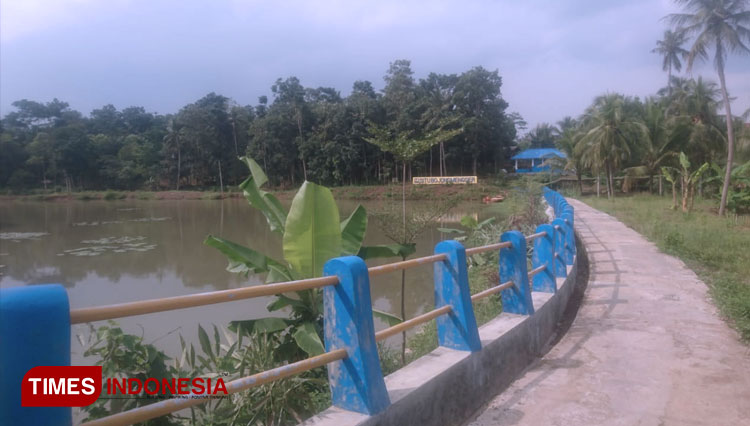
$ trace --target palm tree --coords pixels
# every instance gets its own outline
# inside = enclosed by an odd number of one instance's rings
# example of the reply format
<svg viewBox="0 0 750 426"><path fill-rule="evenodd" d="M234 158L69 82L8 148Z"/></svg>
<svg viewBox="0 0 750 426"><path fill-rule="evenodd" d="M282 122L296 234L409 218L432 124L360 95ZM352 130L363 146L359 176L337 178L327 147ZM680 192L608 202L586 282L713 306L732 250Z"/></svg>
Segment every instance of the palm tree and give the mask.
<svg viewBox="0 0 750 426"><path fill-rule="evenodd" d="M651 53L657 53L663 56L663 70L668 72L668 95L671 96L672 68L679 72L682 67L680 57L685 58L688 53L682 46L686 40L686 35L682 32L675 32L667 29L664 33L663 40L658 40L656 48L652 49Z"/></svg>
<svg viewBox="0 0 750 426"><path fill-rule="evenodd" d="M178 123L176 119L173 118L168 121L167 128L167 133L164 137L163 140L165 148L172 151L172 155L174 158L176 153L177 170L176 183L176 190L179 191L181 176L181 157L182 151L181 134L182 126Z"/></svg>
<svg viewBox="0 0 750 426"><path fill-rule="evenodd" d="M528 141L530 148L550 148L555 146L555 143L559 136L560 132L555 126L548 123L540 123L526 135L525 139Z"/></svg>
<svg viewBox="0 0 750 426"><path fill-rule="evenodd" d="M567 154L565 159L554 160L553 168L559 163L564 170L571 170L575 172L579 191L579 195L583 195L582 180L582 174L585 167L583 162L581 153L575 148L584 135L584 133L580 132L574 119L566 117L557 124L563 129L556 143L557 148Z"/></svg>
<svg viewBox="0 0 750 426"><path fill-rule="evenodd" d="M743 40L750 41L750 0L675 0L680 4L684 5L688 12L668 15L671 22L678 27L678 31L683 32L688 36L696 36L687 56L687 71L691 70L696 58L707 59L709 50L714 50L714 65L719 75L721 89L726 115L726 122L728 142L727 151L727 164L719 210L719 215L723 215L725 210L730 182L734 151L734 135L730 102L726 86L724 69L728 52L750 53L750 49L744 44Z"/></svg>
<svg viewBox="0 0 750 426"><path fill-rule="evenodd" d="M653 177L659 173L664 163L677 155L672 149L674 138L670 137L670 127L667 121L671 121L665 113L664 107L657 101L653 99L647 99L644 105L643 117L646 130L646 136L639 145L640 156L640 165L625 169L627 178L648 176L649 180L649 192L653 192ZM661 178L660 178L659 191L661 195Z"/></svg>
<svg viewBox="0 0 750 426"><path fill-rule="evenodd" d="M696 80L689 80L683 89L682 87L673 104L673 108L677 113L670 123L672 128L684 145L678 149L687 153L691 161L700 164L711 161L723 147L724 137L720 129L721 124L716 113L719 103L720 92L716 84L700 77Z"/></svg>
<svg viewBox="0 0 750 426"><path fill-rule="evenodd" d="M587 109L584 119L584 125L589 129L576 146L584 165L597 171L602 169L606 172L608 197L614 197L614 174L630 156L635 140L643 136L647 131L644 125L629 113L635 109L629 104L633 102L619 94L608 94L596 98L593 105Z"/></svg>

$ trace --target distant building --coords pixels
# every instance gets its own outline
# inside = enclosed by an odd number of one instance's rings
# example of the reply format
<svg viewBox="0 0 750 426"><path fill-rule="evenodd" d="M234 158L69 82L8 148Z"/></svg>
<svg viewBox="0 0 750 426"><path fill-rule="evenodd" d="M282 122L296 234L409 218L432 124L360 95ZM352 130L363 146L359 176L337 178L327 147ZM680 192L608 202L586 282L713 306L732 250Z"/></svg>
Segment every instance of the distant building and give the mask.
<svg viewBox="0 0 750 426"><path fill-rule="evenodd" d="M551 171L551 166L544 163L551 158L566 158L566 155L562 152L556 149L550 148L542 148L540 149L531 149L525 150L510 158L515 161L514 168L516 173L534 173L547 172Z"/></svg>

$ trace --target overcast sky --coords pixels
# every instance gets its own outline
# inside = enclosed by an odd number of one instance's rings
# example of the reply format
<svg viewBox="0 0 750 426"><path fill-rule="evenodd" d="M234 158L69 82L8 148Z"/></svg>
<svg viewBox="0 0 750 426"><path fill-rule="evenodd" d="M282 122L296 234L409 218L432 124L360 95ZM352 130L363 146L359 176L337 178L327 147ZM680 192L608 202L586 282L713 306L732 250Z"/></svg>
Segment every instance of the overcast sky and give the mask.
<svg viewBox="0 0 750 426"><path fill-rule="evenodd" d="M0 0L0 115L9 113L13 101L24 98L45 102L57 97L85 114L110 102L120 109L130 106L144 106L149 112L170 113L212 91L232 98L241 104L256 104L259 95L270 95L270 87L278 77L297 76L306 87L333 86L347 96L355 80L369 80L380 90L390 61L410 58L417 79L431 73L458 73L479 65L491 70L498 69L503 79L502 95L510 104L509 111L518 111L532 126L540 122L555 122L566 115L579 115L595 96L610 90L643 97L667 84L659 56L650 52L667 26L659 18L678 9L669 0L487 1L429 1L387 0L370 1L214 0ZM734 100L733 111L736 115L750 107L750 58L733 56L728 60L727 85ZM718 81L710 64L695 68L694 73Z"/></svg>

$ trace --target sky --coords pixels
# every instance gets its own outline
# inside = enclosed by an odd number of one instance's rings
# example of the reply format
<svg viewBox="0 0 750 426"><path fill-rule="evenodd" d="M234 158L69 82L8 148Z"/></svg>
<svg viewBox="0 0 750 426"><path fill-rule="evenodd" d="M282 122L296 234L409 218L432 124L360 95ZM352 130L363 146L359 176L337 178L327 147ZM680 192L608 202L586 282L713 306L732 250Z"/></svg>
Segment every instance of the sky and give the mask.
<svg viewBox="0 0 750 426"><path fill-rule="evenodd" d="M277 78L297 76L306 87L332 86L346 96L356 80L370 80L378 91L384 87L383 77L391 61L408 58L417 79L435 73L460 73L478 65L499 72L503 80L502 95L510 104L508 111L519 112L532 127L540 122L556 122L567 115L578 116L596 95L611 91L642 97L653 94L667 83L660 56L650 52L668 25L660 18L679 9L669 0L476 1L344 0L243 0L0 0L0 116L13 110L11 103L22 98L46 103L56 97L85 114L108 103L117 107L144 106L148 112L172 113L212 91L230 97L241 105L256 104L260 95L272 96L270 88ZM750 56L730 56L726 73L734 114L750 109ZM719 81L711 62L694 67L693 75Z"/></svg>

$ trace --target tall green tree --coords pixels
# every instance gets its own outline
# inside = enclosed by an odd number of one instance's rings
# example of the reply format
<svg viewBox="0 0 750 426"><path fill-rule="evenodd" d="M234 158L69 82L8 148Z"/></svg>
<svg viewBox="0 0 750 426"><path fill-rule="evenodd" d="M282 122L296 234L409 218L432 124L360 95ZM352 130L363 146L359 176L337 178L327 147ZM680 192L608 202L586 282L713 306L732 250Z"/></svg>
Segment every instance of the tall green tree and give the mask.
<svg viewBox="0 0 750 426"><path fill-rule="evenodd" d="M577 181L579 194L583 193L582 175L585 168L582 152L575 148L585 134L579 128L579 123L574 119L570 117L566 117L558 123L561 132L555 144L556 147L566 154L566 158L560 161L563 169L574 171Z"/></svg>
<svg viewBox="0 0 750 426"><path fill-rule="evenodd" d="M630 156L636 142L640 138L646 133L646 128L640 120L632 115L632 101L619 94L608 94L596 98L593 105L587 110L584 122L588 130L577 145L580 154L585 165L598 171L602 170L606 173L608 198L614 197L614 175Z"/></svg>
<svg viewBox="0 0 750 426"><path fill-rule="evenodd" d="M525 142L528 143L529 148L550 148L554 147L560 135L560 130L553 125L546 123L540 123L525 136Z"/></svg>
<svg viewBox="0 0 750 426"><path fill-rule="evenodd" d="M644 115L645 137L641 138L637 146L638 165L624 169L628 178L645 176L649 177L649 191L653 192L653 179L660 171L663 166L677 155L673 148L675 141L670 132L671 128L667 122L669 118L665 113L664 107L655 99L648 99L644 106Z"/></svg>
<svg viewBox="0 0 750 426"><path fill-rule="evenodd" d="M667 87L669 96L671 96L672 90L672 68L679 72L682 67L681 58L685 58L689 52L681 46L686 42L686 36L684 32L678 31L666 30L663 35L663 39L657 41L657 47L651 50L652 53L657 53L663 57L663 70L668 72Z"/></svg>
<svg viewBox="0 0 750 426"><path fill-rule="evenodd" d="M274 107L278 109L290 123L294 125L297 132L294 142L300 155L304 180L307 180L307 166L304 154L300 148L305 142L306 135L309 125L310 115L309 106L305 98L305 90L297 77L290 77L285 80L279 78L272 87L272 91L275 96Z"/></svg>
<svg viewBox="0 0 750 426"><path fill-rule="evenodd" d="M728 53L733 52L748 54L750 50L745 43L750 43L750 2L746 0L676 0L677 3L683 6L686 12L668 15L668 19L677 26L677 30L695 38L687 56L687 71L691 70L694 64L695 59L708 59L709 51L713 50L714 58L714 65L718 74L724 106L727 131L727 165L718 214L723 215L725 211L729 189L734 156L734 146L735 142L730 101L726 85L725 68Z"/></svg>
<svg viewBox="0 0 750 426"><path fill-rule="evenodd" d="M720 128L720 120L716 113L719 105L720 93L715 83L707 81L700 77L696 80L689 80L687 84L687 91L681 99L681 108L688 132L688 137L683 139L684 143L683 150L688 154L690 161L697 163L711 162L723 152L725 137Z"/></svg>
<svg viewBox="0 0 750 426"><path fill-rule="evenodd" d="M490 161L497 160L498 156L504 156L510 144L515 137L515 127L512 122L504 113L509 104L502 98L501 93L502 80L497 70L490 71L478 66L461 74L456 84L454 95L454 103L459 116L459 121L463 131L462 138L470 156L473 175L478 173L478 163L481 157Z"/></svg>
<svg viewBox="0 0 750 426"><path fill-rule="evenodd" d="M420 80L419 85L421 94L420 99L423 104L423 111L421 117L421 125L428 131L443 127L444 125L457 119L455 111L454 96L456 85L458 81L458 76L454 74L446 75L442 74L430 73L426 79ZM438 149L438 170L439 176L445 176L447 173L445 142L441 142L437 145ZM435 175L432 170L433 160L433 148L430 148L429 163L428 172L431 177Z"/></svg>

